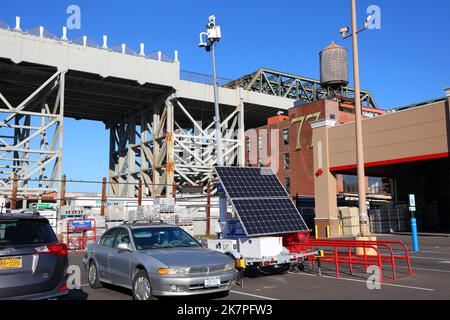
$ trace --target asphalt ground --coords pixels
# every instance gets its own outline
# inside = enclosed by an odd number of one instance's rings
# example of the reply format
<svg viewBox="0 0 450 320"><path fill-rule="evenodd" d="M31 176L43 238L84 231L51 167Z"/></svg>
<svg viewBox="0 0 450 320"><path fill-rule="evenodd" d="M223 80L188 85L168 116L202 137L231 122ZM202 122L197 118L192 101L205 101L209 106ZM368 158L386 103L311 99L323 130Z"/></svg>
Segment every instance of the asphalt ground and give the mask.
<svg viewBox="0 0 450 320"><path fill-rule="evenodd" d="M385 264L383 271L384 281L380 290L369 290L367 286L367 280L369 276L362 267L356 267L352 276L349 273L348 266L341 266L341 279L336 278L334 265L322 264L322 276L318 276L317 265L312 268L310 264L306 263L304 272L296 273L287 272L279 275L252 277L245 277L243 288L236 286L228 296L201 296L193 297L183 300L258 300L262 301L267 300L446 300L450 299L450 237L442 236L420 236L421 253L411 253L414 275L409 277L406 264L401 261L397 263L397 281L392 279L392 269ZM82 270L82 284L81 289L72 291L66 299L71 300L132 300L131 291L106 284L102 289L91 289L87 283L86 273ZM379 239L394 240L400 240L412 248L410 236L404 235L391 235L387 236L379 236ZM70 254L70 263L82 267L82 255Z"/></svg>

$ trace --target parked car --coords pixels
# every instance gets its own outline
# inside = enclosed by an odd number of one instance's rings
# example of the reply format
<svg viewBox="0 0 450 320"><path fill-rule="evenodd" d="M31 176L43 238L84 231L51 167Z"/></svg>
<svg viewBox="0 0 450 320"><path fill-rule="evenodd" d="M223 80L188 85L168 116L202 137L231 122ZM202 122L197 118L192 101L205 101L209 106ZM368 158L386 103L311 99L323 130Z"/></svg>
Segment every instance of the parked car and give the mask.
<svg viewBox="0 0 450 320"><path fill-rule="evenodd" d="M51 299L61 297L69 293L67 283L68 251L65 244L58 243L57 238L47 219L41 217L34 213L23 213L21 214L0 214L0 299L37 300Z"/></svg>
<svg viewBox="0 0 450 320"><path fill-rule="evenodd" d="M84 257L83 262L88 278L89 285L93 288L100 288L103 282L131 289L135 300L151 300L156 297L169 296L183 296L229 292L235 284L238 272L235 267L235 261L224 254L206 249L200 243L179 227L165 224L139 223L123 225L110 229L101 237L97 243L89 245Z"/></svg>

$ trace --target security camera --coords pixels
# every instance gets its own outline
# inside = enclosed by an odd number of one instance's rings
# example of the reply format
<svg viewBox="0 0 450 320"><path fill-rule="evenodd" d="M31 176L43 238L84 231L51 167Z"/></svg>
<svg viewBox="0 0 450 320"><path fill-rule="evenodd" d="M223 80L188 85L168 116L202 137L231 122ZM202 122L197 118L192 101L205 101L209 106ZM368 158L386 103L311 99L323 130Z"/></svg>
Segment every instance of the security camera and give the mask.
<svg viewBox="0 0 450 320"><path fill-rule="evenodd" d="M209 17L209 23L207 24L207 28L210 29L214 28L215 27L215 23L216 17L213 15Z"/></svg>
<svg viewBox="0 0 450 320"><path fill-rule="evenodd" d="M349 31L349 27L345 27L340 29L340 33L341 33L343 38L345 38L347 34Z"/></svg>
<svg viewBox="0 0 450 320"><path fill-rule="evenodd" d="M372 15L369 15L366 20L364 26L367 30L368 24L372 19Z"/></svg>
<svg viewBox="0 0 450 320"><path fill-rule="evenodd" d="M207 41L205 41L204 37L208 38L208 34L206 32L202 32L201 34L200 32L200 41L199 46L200 48L204 48L208 46Z"/></svg>

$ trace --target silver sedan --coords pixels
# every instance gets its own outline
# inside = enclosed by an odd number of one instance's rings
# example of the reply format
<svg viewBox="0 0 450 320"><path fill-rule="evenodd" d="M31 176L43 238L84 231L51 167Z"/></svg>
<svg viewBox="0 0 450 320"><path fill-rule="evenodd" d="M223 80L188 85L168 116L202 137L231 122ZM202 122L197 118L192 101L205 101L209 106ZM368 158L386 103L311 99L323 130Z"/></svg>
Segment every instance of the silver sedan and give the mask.
<svg viewBox="0 0 450 320"><path fill-rule="evenodd" d="M150 300L162 296L181 296L229 292L235 284L238 272L235 267L235 261L223 254L203 248L200 243L179 227L161 224L127 224L108 230L97 243L89 245L83 259L83 263L88 276L89 285L93 288L100 288L104 282L131 289L135 300Z"/></svg>

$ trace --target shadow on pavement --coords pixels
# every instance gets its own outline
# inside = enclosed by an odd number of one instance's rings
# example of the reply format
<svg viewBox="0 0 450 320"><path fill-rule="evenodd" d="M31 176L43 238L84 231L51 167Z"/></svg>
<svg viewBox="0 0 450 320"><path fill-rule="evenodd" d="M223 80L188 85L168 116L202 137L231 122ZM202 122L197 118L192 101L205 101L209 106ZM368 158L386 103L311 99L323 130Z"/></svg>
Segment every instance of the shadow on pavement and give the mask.
<svg viewBox="0 0 450 320"><path fill-rule="evenodd" d="M87 293L80 289L81 290L71 290L67 296L61 299L62 300L71 300L80 301L87 300L89 295Z"/></svg>

